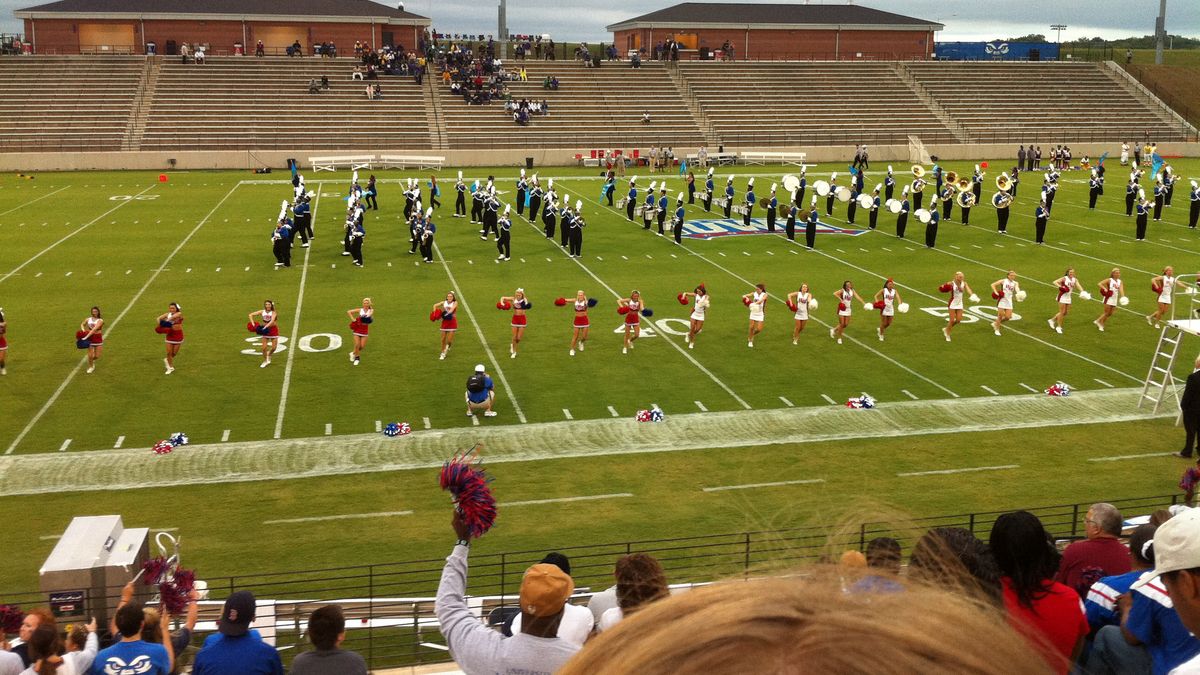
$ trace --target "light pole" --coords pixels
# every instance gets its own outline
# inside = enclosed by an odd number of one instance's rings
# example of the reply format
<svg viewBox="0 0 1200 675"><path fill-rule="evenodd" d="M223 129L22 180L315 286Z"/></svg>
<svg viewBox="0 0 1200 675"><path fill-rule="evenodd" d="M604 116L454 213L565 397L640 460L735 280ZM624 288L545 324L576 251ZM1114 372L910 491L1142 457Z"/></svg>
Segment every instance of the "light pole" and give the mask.
<svg viewBox="0 0 1200 675"><path fill-rule="evenodd" d="M1156 19L1156 42L1155 61L1156 65L1162 65L1163 61L1163 55L1164 43L1166 32L1165 24L1166 0L1160 0L1160 10L1159 15Z"/></svg>
<svg viewBox="0 0 1200 675"><path fill-rule="evenodd" d="M1064 24L1054 24L1050 26L1051 30L1057 31L1057 42L1059 50L1058 59L1060 61L1062 60L1061 47L1061 32L1067 28L1068 26Z"/></svg>

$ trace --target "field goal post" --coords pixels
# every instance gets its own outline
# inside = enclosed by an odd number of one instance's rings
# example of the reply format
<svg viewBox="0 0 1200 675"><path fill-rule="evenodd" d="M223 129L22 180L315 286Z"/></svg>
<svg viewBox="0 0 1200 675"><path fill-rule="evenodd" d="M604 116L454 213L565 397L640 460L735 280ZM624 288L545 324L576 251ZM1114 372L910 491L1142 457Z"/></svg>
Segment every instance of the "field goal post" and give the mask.
<svg viewBox="0 0 1200 675"><path fill-rule="evenodd" d="M925 165L932 164L933 161L924 144L916 135L908 135L908 144L910 159L910 163Z"/></svg>
<svg viewBox="0 0 1200 675"><path fill-rule="evenodd" d="M1183 381L1173 375L1173 370L1178 357L1184 336L1189 334L1200 336L1200 274L1176 276L1176 281L1183 286L1182 293L1187 299L1187 303L1171 302L1170 319L1163 323L1138 404L1139 408L1152 403L1154 413L1158 412L1164 400L1170 397L1174 398L1176 410L1180 405L1179 383ZM1181 289L1177 287L1172 297L1178 295ZM1186 312L1179 309L1181 305L1186 306ZM1176 422L1181 421L1181 413Z"/></svg>

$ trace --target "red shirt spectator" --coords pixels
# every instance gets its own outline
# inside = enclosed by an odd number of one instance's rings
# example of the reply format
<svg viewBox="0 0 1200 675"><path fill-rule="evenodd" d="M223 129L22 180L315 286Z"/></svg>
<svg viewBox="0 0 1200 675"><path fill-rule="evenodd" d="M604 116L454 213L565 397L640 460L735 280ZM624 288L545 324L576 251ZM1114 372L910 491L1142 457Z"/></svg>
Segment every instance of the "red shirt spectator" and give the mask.
<svg viewBox="0 0 1200 675"><path fill-rule="evenodd" d="M1090 632L1090 626L1085 615L1082 603L1073 589L1056 582L1047 582L1044 587L1044 594L1034 598L1032 606L1026 606L1020 602L1011 579L1007 576L1002 578L1004 604L1008 612L1009 623L1029 637L1052 665L1059 666L1059 671L1065 673L1069 671L1077 644Z"/></svg>
<svg viewBox="0 0 1200 675"><path fill-rule="evenodd" d="M1119 575L1129 572L1131 568L1128 548L1118 540L1123 522L1120 512L1111 504L1099 503L1091 506L1085 517L1086 540L1074 542L1065 549L1054 580L1073 589L1083 598L1094 582L1102 577Z"/></svg>

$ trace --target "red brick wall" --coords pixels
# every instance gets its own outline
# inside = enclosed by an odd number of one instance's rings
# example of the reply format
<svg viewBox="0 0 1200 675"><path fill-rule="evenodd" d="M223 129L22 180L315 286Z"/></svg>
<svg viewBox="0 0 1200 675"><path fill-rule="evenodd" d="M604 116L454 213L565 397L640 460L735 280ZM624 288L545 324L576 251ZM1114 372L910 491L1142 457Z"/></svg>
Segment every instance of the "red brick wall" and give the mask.
<svg viewBox="0 0 1200 675"><path fill-rule="evenodd" d="M698 34L699 46L717 50L727 40L733 45L735 58L774 60L838 59L843 60L865 59L906 60L917 58L928 58L932 51L933 34L926 32L873 30L780 30L700 29L681 27L676 30L659 28L619 31L614 34L614 43L623 55L629 47L631 36L639 35L641 45L649 55L654 44L661 42L675 32Z"/></svg>
<svg viewBox="0 0 1200 675"><path fill-rule="evenodd" d="M353 55L353 45L356 40L367 41L380 46L384 30L393 32L395 41L410 49L415 48L420 27L375 25L373 38L371 23L307 23L303 22L283 23L272 22L263 25L273 28L292 27L304 46L306 54L311 53L312 44L330 40L337 44L340 55ZM144 23L145 41L156 42L161 55L167 41L210 44L214 54L222 51L232 53L234 42L243 42L243 24L239 21L181 21L149 20ZM114 23L135 26L134 36L141 42L142 29L137 20L99 20L41 19L34 21L25 19L25 37L34 41L38 53L74 54L80 51L78 28L79 23ZM245 27L245 43L251 54L256 41L253 22L246 22ZM144 47L138 43L134 48L135 53L142 53Z"/></svg>

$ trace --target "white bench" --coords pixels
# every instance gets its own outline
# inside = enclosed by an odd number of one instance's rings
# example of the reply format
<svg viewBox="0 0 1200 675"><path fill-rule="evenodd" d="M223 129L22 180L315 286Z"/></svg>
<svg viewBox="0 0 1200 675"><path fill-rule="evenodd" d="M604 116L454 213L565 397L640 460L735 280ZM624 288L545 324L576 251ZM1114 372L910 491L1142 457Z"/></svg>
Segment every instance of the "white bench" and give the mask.
<svg viewBox="0 0 1200 675"><path fill-rule="evenodd" d="M742 152L740 155L744 164L749 165L753 164L764 165L769 162L771 163L788 164L798 166L803 166L806 158L806 153L770 152Z"/></svg>
<svg viewBox="0 0 1200 675"><path fill-rule="evenodd" d="M367 155L363 156L312 157L308 158L314 172L323 171L335 171L339 165L347 165L351 170L366 169L372 168L373 156Z"/></svg>
<svg viewBox="0 0 1200 675"><path fill-rule="evenodd" d="M378 159L382 163L385 168L405 168L414 167L420 170L426 169L435 170L441 170L446 158L442 156L420 156L398 155L380 155Z"/></svg>

